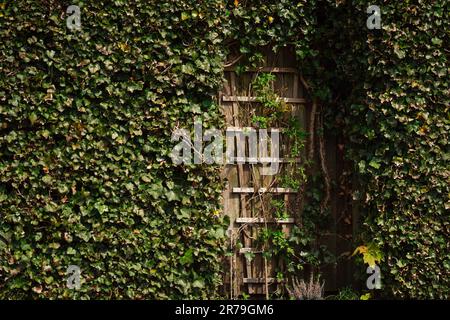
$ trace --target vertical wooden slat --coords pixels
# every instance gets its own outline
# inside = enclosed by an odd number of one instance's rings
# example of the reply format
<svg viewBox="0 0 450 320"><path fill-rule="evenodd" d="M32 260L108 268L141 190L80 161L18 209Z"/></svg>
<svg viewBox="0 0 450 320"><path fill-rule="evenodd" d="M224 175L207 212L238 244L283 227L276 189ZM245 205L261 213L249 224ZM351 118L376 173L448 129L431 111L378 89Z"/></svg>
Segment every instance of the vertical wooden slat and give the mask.
<svg viewBox="0 0 450 320"><path fill-rule="evenodd" d="M240 187L245 187L244 170L243 164L239 163L235 166L237 167L238 185ZM233 123L235 127L240 127L239 114L239 104L236 102L232 102L233 118ZM247 200L245 194L240 194L240 212L243 217L248 217L247 210ZM236 95L237 91L236 84L236 76L234 72L230 72L230 92L232 96ZM251 261L244 257L246 269L246 277L251 278L253 277ZM242 140L239 134L236 138L236 149L241 148L243 143L245 143L245 138ZM251 247L251 241L244 232L243 236L245 247ZM254 286L252 284L248 284L249 290L250 294Z"/></svg>
<svg viewBox="0 0 450 320"><path fill-rule="evenodd" d="M236 218L239 217L240 207L240 200L238 195L232 193L232 187L238 185L238 175L236 166L229 164L225 164L222 177L227 182L224 194L224 206L225 214L229 216L231 221L229 229L230 241L233 249L239 236L238 231L238 226L235 222ZM240 288L243 276L241 263L237 257L237 253L234 253L230 260L230 272L232 272L232 277L230 274L230 293L233 299L240 295ZM231 102L223 102L221 100L221 109L227 125L233 124L233 110ZM223 91L226 95L231 95L230 74L228 71L225 75L226 80L224 84Z"/></svg>

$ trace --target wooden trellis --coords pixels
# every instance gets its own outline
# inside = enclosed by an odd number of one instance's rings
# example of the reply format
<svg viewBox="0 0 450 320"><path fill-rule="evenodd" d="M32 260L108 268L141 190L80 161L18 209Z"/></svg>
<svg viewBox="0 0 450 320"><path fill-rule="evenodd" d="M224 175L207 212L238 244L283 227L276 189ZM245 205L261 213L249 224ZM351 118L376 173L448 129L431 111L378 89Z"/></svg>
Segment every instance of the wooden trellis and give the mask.
<svg viewBox="0 0 450 320"><path fill-rule="evenodd" d="M296 195L296 190L279 186L276 176L260 175L262 166L268 165L267 155L259 154L256 159L247 157L245 163L237 163L227 164L224 170L224 177L227 182L227 187L224 193L224 212L230 217L231 223L229 230L230 247L235 249L229 260L229 271L225 280L230 298L236 298L243 293L251 295L263 295L267 297L278 288L282 281L276 277L275 270L283 268L282 262L272 258L265 258L262 254L263 250L257 246L256 241L258 230L262 227L267 227L274 224L281 226L284 233L289 233L292 226L295 222L293 203ZM268 71L276 76L273 88L289 107L288 114L300 123L301 127L305 127L305 99L303 95L303 89L299 81L299 73L292 52L284 50L277 54L267 50L265 54L265 61L260 68L252 69L238 75L234 67L226 68L225 73L226 82L219 97L221 105L229 130L238 131L249 125L248 121L241 120L250 114L257 114L258 104L258 99L252 94L251 85L257 74ZM271 128L281 132L280 150L281 154L278 160L281 167L300 162L301 158L292 158L288 156L289 142L282 134L283 128ZM286 218L276 218L267 213L265 207L268 200L274 197L284 200L284 207L286 211ZM227 139L227 143L241 144L248 151L250 142L237 136L236 140ZM245 258L251 253L252 259Z"/></svg>

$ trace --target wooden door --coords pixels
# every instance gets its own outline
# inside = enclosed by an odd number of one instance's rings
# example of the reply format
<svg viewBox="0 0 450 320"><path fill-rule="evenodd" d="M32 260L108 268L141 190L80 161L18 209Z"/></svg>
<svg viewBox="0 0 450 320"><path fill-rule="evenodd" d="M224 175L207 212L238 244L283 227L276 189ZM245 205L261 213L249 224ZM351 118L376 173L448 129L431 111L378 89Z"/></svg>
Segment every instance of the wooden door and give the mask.
<svg viewBox="0 0 450 320"><path fill-rule="evenodd" d="M257 160L252 155L252 147L255 142L237 134L252 130L256 131L259 137L263 135L261 128L255 125L254 118L263 112L264 106L256 95L252 84L258 76L264 73L271 73L275 79L272 83L272 89L285 102L287 107L282 117L293 119L302 129L306 126L304 90L301 84L293 50L286 48L277 53L267 49L263 49L264 60L258 68L241 71L237 65L226 68L224 88L219 96L222 110L226 120L228 132L233 131L237 137L227 137L227 149L231 143L236 151L240 146L245 152L245 159L239 163L231 161L225 165L223 175L226 182L226 188L224 192L224 211L230 218L231 223L228 232L232 254L228 259L228 268L225 279L225 290L231 299L244 295L267 297L274 292L281 289L282 279L276 274L284 268L282 261L274 257L269 258L264 255L266 248L257 240L261 230L276 225L287 235L298 217L295 203L297 189L283 187L279 175L302 161L302 154L292 158L290 140L284 133L284 127L267 127L268 135L273 138L278 131L280 137L278 158L279 166L276 175L264 175L263 168L268 166L267 159L274 155L263 154L265 149L258 146ZM285 214L280 217L278 211L276 217L271 207L273 203L284 203ZM270 147L270 152L276 149Z"/></svg>

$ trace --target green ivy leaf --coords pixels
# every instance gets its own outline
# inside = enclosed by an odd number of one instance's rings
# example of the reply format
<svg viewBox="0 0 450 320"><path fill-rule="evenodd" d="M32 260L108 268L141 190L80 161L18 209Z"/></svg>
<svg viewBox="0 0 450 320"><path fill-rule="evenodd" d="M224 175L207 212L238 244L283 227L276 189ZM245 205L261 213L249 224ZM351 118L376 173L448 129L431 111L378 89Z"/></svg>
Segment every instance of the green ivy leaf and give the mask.
<svg viewBox="0 0 450 320"><path fill-rule="evenodd" d="M180 259L180 260L181 265L187 265L192 264L194 260L193 259L193 249L188 249Z"/></svg>

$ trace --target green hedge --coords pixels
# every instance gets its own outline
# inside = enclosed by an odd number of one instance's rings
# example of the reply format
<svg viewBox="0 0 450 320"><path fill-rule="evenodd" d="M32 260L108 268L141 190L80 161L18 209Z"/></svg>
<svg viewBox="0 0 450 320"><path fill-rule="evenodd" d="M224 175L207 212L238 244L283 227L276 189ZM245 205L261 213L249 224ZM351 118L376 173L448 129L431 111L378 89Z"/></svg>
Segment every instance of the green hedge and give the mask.
<svg viewBox="0 0 450 320"><path fill-rule="evenodd" d="M0 297L17 298L79 297L84 298L213 298L219 283L224 227L223 221L219 218L221 186L218 167L209 166L174 166L169 157L173 144L169 139L175 127L192 128L193 118L202 118L205 127L222 125L219 109L213 98L221 83L226 38L238 43L240 52L257 60L258 47L270 44L275 46L294 45L304 75L323 108L327 129L344 130L352 144L346 146L361 176L365 241L375 242L385 254L382 264L383 293L394 297L449 298L449 153L448 134L450 127L448 84L448 4L442 0L430 2L412 1L380 3L383 30L368 30L365 25L369 1L253 1L175 1L80 1L82 31L67 30L65 13L70 1L31 1L19 0L0 7ZM66 289L66 267L72 264L81 266L83 281L80 291Z"/></svg>
<svg viewBox="0 0 450 320"><path fill-rule="evenodd" d="M70 31L66 25L66 10L71 1L33 1L17 0L2 6L0 19L0 298L213 298L219 283L224 227L219 217L221 185L218 168L213 166L175 166L169 157L173 145L170 141L172 130L179 125L190 130L194 118L201 117L205 126L221 126L220 113L212 98L222 81L221 27L224 8L220 1L75 1L81 8L81 31ZM81 290L66 289L66 270L69 265L79 265L82 273Z"/></svg>
<svg viewBox="0 0 450 320"><path fill-rule="evenodd" d="M381 267L384 293L399 298L450 298L450 247L449 243L450 227L450 149L449 145L450 115L448 50L450 22L448 18L448 1L401 1L380 3L383 30L364 30L355 48L363 48L368 51L358 51L365 59L362 90L365 94L357 99L362 102L349 105L349 127L354 143L354 158L363 179L362 186L365 192L362 198L366 205L364 219L367 240L375 242L382 250L385 257ZM355 1L356 5L353 15L363 14L371 1Z"/></svg>
<svg viewBox="0 0 450 320"><path fill-rule="evenodd" d="M304 58L314 54L311 45L315 35L317 27L315 10L316 10L316 0L301 0L297 1L285 0L273 1L254 0L250 1L224 1L228 4L226 13L228 18L224 27L224 31L229 41L233 44L237 43L241 54L251 62L256 62L262 56L259 48L270 45L274 51L289 44L294 47L299 63L302 63ZM247 59L241 59L237 65L245 65Z"/></svg>
<svg viewBox="0 0 450 320"><path fill-rule="evenodd" d="M450 298L450 245L448 240L450 235L450 147L449 143L450 121L449 71L448 62L449 25L447 1L405 1L376 3L364 0L344 1L324 0L320 1L291 3L290 10L284 0L276 4L265 5L253 0L246 6L254 8L248 14L241 14L240 34L246 34L239 42L246 48L267 43L278 45L290 44L295 46L301 69L323 108L326 130L334 130L336 134L344 133L348 141L346 148L360 179L360 190L354 190L361 200L362 240L365 244L374 243L383 251L384 259L381 264L383 289L380 294L385 297L408 298ZM382 30L370 30L366 27L367 7L377 3L381 10ZM249 19L262 22L258 24L246 23ZM272 23L265 22L269 16L275 17ZM262 25L263 21L267 24L265 34ZM362 244L355 238L355 247ZM241 31L251 30L248 35Z"/></svg>

